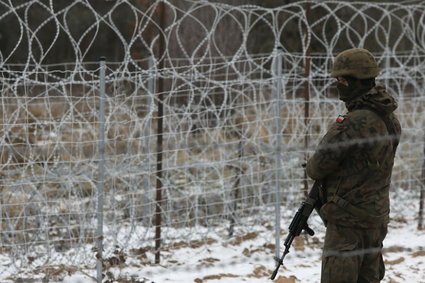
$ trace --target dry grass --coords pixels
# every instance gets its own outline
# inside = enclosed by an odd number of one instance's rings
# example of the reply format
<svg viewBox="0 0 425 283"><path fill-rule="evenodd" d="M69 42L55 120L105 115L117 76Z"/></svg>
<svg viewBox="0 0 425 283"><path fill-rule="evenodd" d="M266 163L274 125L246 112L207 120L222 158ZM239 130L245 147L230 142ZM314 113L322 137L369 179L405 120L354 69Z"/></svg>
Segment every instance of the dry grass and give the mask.
<svg viewBox="0 0 425 283"><path fill-rule="evenodd" d="M30 205L32 188L21 188L18 192L11 184L17 180L39 180L44 201L70 200L68 204L56 206L58 214L70 212L77 203L81 205L80 210L87 209L82 201L94 197L96 189L96 176L91 180L63 180L59 178L54 182L44 182L47 173L55 172L55 166L66 164L70 168L77 167L87 172L96 171L97 165L99 131L97 90L80 86L74 86L68 90L39 91L24 98L11 95L4 97L1 106L0 128L4 141L0 147L0 160L4 179L10 183L1 188L3 225L8 224L7 229L23 230L23 219L35 216L38 212ZM204 224L203 217L214 215L226 221L222 183L228 185L228 190L234 190L238 174L254 172L243 188L243 200L248 205L260 201L254 198L267 194L267 189L259 186L267 181L273 161L270 155L270 147L274 140L274 121L272 111L255 105L237 109L220 127L201 128L194 132L189 132L192 120L183 121L169 109L165 120L164 151L164 178L167 182L167 209L180 212L169 214L170 222L188 226ZM130 95L131 85L120 89L124 93L109 97L106 109L106 154L111 166L143 169L147 153L151 154L149 162L153 168L155 164L156 138L155 118L153 116L149 149L144 148L145 102L141 94L136 99ZM304 137L308 134L312 145L326 131L326 127L341 111L340 104L330 103L312 104L308 132L306 132L303 103L288 102L282 105L281 125L283 144L301 152L314 149L304 147ZM413 173L401 166L413 162L422 165L422 148L418 148L420 133L425 121L421 114L424 104L406 103L399 108L400 118L405 128L405 133L399 151L399 157L403 164L395 166L394 175L395 180L408 180ZM124 219L130 217L129 201L139 202L132 215L139 219L143 218L143 174L135 176L107 176L105 191L110 192L112 187L121 199L115 203L117 209L124 211L120 217ZM128 194L135 181L139 189L138 193ZM155 186L155 175L152 169L149 179L151 186ZM8 174L8 170L25 172L21 176ZM199 162L212 165L208 168L197 166ZM194 187L202 187L202 191L194 191ZM69 218L73 221L78 218L73 215ZM291 173L294 179L301 177ZM180 222L186 216L185 223Z"/></svg>

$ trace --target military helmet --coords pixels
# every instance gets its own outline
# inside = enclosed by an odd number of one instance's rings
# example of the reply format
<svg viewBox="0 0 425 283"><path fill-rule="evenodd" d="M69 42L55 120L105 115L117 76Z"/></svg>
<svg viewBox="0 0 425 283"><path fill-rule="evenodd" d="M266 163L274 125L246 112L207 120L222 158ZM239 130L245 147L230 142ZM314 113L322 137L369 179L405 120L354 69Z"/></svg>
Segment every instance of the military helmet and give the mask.
<svg viewBox="0 0 425 283"><path fill-rule="evenodd" d="M332 77L344 76L348 76L353 77L357 79L363 79L374 78L378 76L379 72L379 68L377 63L374 57L368 50L359 48L353 48L344 51L337 55L333 64L332 71L330 75Z"/></svg>

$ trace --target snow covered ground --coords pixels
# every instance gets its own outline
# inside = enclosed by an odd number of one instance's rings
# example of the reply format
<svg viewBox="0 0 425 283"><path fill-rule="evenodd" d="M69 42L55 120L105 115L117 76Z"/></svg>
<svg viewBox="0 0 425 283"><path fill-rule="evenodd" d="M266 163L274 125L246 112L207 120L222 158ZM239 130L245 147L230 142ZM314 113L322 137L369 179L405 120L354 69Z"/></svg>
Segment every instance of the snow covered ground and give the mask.
<svg viewBox="0 0 425 283"><path fill-rule="evenodd" d="M198 242L192 242L192 247L188 247L184 242L177 243L162 253L162 265L153 264L153 253L141 251L138 255L134 252L121 254L126 261L107 267L109 282L153 282L157 283L168 282L182 283L191 282L200 283L227 282L231 283L242 282L271 282L270 277L273 267L274 242L272 229L265 227L261 230L238 236L231 239L223 240L222 235L227 232L219 229L216 234ZM384 257L386 265L386 276L383 282L391 283L404 282L425 283L425 231L416 230L416 223L406 223L401 220L392 219L388 235L384 243ZM315 237L300 237L296 239L290 253L285 259L284 265L280 268L278 276L275 282L283 283L298 282L320 282L321 248L323 242L324 228L314 225L320 222L316 221L311 225L317 229ZM85 275L79 271L64 277L63 282L71 283L94 282L93 278L95 274L94 270L84 270ZM286 233L282 232L282 242Z"/></svg>
<svg viewBox="0 0 425 283"><path fill-rule="evenodd" d="M105 264L105 282L134 283L142 282L168 283L185 283L190 282L203 283L226 282L230 283L243 282L272 282L269 278L274 268L274 259L275 243L273 218L255 226L235 226L235 236L229 238L227 227L219 228L200 228L183 232L181 237L177 236L175 241L164 242L161 258L161 264L154 264L154 253L152 247L139 247L134 242L114 252L109 251ZM383 283L425 283L425 230L417 230L417 205L407 206L393 205L388 234L384 244L384 258L386 265L386 275ZM275 281L281 283L304 282L320 282L321 254L325 230L318 216L314 213L309 221L310 225L317 234L312 237L301 236L296 238ZM96 272L93 264L76 266L66 261L66 257L52 264L46 265L41 261L33 264L31 270L14 270L6 256L0 254L0 282L45 282L88 283L95 282ZM281 244L285 240L287 228L291 219L292 213L284 210L282 220ZM90 257L91 247L87 247L84 251L80 251L80 256ZM111 244L107 239L105 245ZM123 234L131 232L123 230ZM170 232L177 234L178 230Z"/></svg>

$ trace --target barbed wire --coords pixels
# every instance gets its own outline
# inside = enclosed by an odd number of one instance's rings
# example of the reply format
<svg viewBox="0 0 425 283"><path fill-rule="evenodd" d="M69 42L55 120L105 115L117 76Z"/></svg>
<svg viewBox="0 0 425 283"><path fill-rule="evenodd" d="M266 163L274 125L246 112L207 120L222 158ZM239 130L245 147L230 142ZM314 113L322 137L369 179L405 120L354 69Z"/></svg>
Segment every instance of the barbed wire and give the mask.
<svg viewBox="0 0 425 283"><path fill-rule="evenodd" d="M415 220L417 213L403 210L406 205L417 205L423 153L424 100L421 91L425 83L423 69L425 38L422 3L373 3L334 1L300 1L274 8L268 8L252 5L236 6L208 1L157 1L146 7L142 1L112 1L101 6L86 0L59 3L51 1L0 2L0 24L11 29L1 31L11 44L2 46L0 57L0 177L1 247L11 260L16 272L35 265L27 255L40 257L45 265L72 258L78 265L91 264L97 259L88 248L96 238L95 232L99 154L99 58L112 45L116 47L106 62L106 89L105 226L110 234L107 242L122 246L131 245L134 238L153 243L156 180L164 183L163 240L176 240L177 227L186 242L211 233L219 223L241 232L250 231L264 220L259 216L272 215L276 199L275 176L279 173L283 195L281 201L285 213L292 212L303 199L304 170L301 166L317 147L317 142L337 116L346 112L328 75L333 56L345 46L370 48L383 68L379 79L399 100L398 113L403 129L392 181L402 193L396 194L394 208L409 221ZM164 136L162 178L156 177L157 137ZM164 103L163 132L158 131L158 103ZM274 69L278 56L282 61L282 75L278 78ZM166 21L160 25L161 2L165 7ZM282 156L282 168L276 168L275 155ZM158 52L161 38L165 40L164 55ZM306 60L311 60L310 76L305 74ZM377 141L359 139L343 145ZM279 133L274 126L277 119L282 126ZM160 93L158 86L160 79L165 89ZM311 14L307 17L306 8L309 4ZM282 91L277 93L278 83L282 84ZM308 46L315 48L309 55ZM278 101L281 108L275 113ZM122 13L129 17L115 17ZM309 99L303 94L309 90ZM80 18L79 25L72 22Z"/></svg>

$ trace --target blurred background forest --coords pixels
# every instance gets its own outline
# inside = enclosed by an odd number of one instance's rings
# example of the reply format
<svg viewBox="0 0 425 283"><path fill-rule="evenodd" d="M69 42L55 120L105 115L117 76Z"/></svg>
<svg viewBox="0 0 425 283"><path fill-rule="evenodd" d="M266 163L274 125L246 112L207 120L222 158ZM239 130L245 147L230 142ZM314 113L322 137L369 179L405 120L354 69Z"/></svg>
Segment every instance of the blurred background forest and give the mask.
<svg viewBox="0 0 425 283"><path fill-rule="evenodd" d="M392 11L385 11L372 5L383 1L343 1L354 5L338 5L338 1L328 1L332 11L320 5L315 6L315 1L305 2L304 10L300 10L295 4L301 1L252 0L210 1L229 5L228 10L219 22L215 21L217 10L207 5L203 6L201 1L182 1L172 0L165 2L163 10L156 0L134 0L126 1L104 0L71 1L63 0L42 0L29 2L25 0L15 0L0 2L0 58L2 64L53 64L67 62L81 62L96 61L101 56L106 56L109 61L121 62L130 58L136 60L146 58L150 49L157 53L159 41L154 39L159 35L165 37L168 56L174 58L201 56L204 50L208 48L209 56L233 56L244 43L249 54L262 54L271 52L275 44L275 34L279 33L281 43L285 51L294 53L325 53L332 47L336 52L352 46L352 40L342 33L340 38L335 38L335 33L339 28L334 17L341 19L347 23L346 31L354 41L358 41L374 52L383 52L382 46L396 46L397 51L409 52L419 39L416 38L400 39L404 24L413 24L403 22L401 13L399 22L393 22L387 14L397 15L397 10L400 5L418 3L423 1L386 1ZM257 5L256 12L247 17L236 8L241 5ZM409 17L423 23L424 19L422 13L417 12ZM356 14L362 2L370 3L367 9L363 9L362 16ZM276 17L258 7L280 10ZM379 22L382 30L371 28L373 24L368 24L369 20ZM189 17L185 12L194 7L198 6ZM208 33L212 25L216 25L213 34ZM304 18L301 22L299 17L294 14L304 14ZM275 27L270 26L270 21L277 21ZM282 30L272 30L281 26ZM160 32L161 25L165 33ZM398 34L392 39L391 34ZM177 8L171 10L169 5Z"/></svg>

